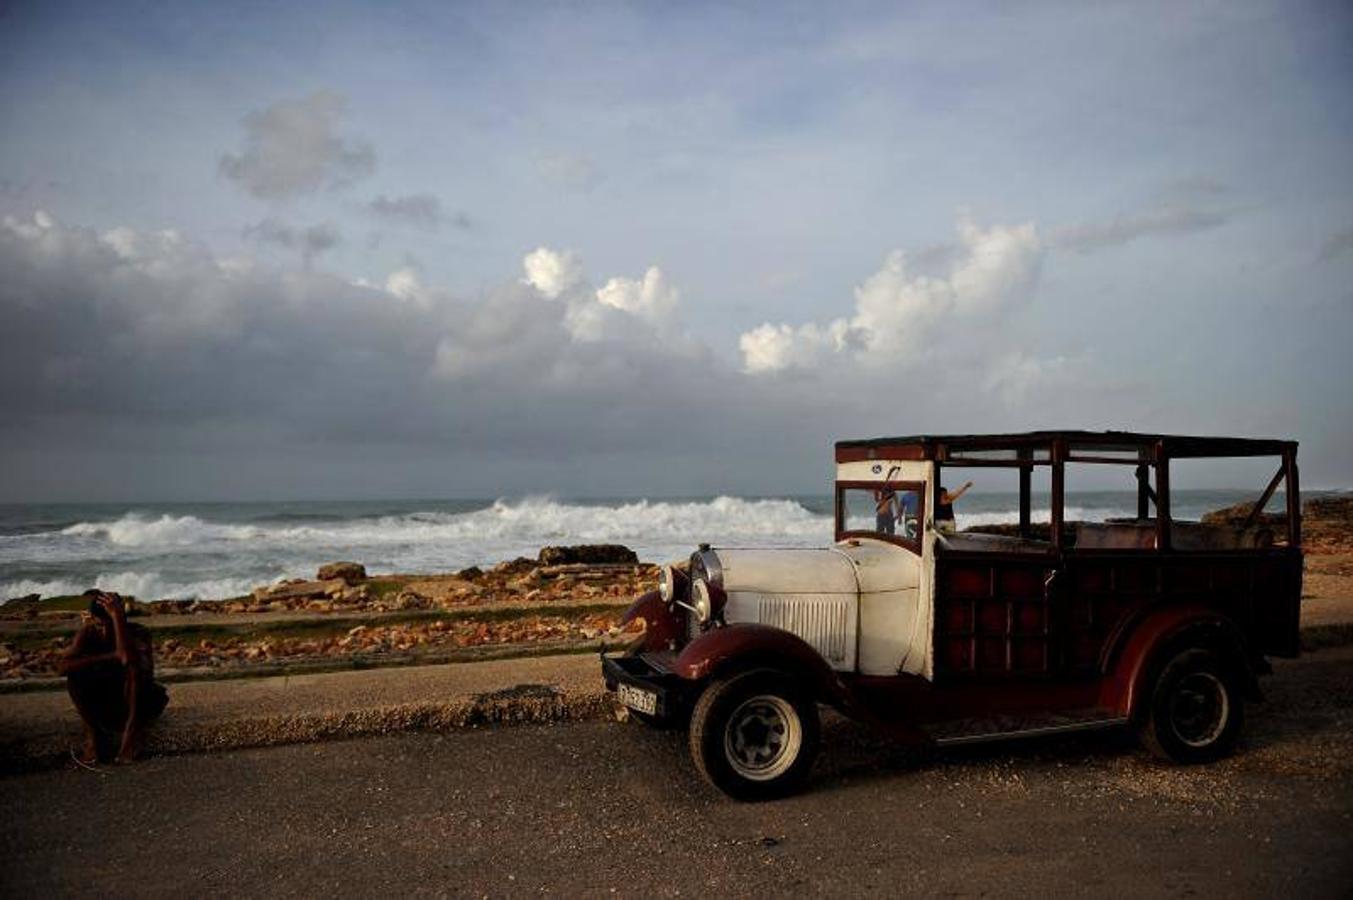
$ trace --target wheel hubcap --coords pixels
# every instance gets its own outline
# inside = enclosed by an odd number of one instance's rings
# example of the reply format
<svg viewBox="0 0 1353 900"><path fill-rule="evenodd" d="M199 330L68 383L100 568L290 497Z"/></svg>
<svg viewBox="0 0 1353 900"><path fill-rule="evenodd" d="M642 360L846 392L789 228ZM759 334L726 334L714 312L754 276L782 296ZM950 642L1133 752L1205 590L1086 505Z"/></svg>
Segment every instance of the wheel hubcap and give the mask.
<svg viewBox="0 0 1353 900"><path fill-rule="evenodd" d="M761 695L750 698L739 705L729 718L724 737L725 754L731 766L739 775L750 780L762 781L775 778L789 769L797 758L802 742L802 725L793 705L783 698L772 695Z"/></svg>
<svg viewBox="0 0 1353 900"><path fill-rule="evenodd" d="M1178 684L1170 703L1170 718L1172 728L1180 740L1188 746L1198 748L1207 746L1217 740L1224 730L1229 718L1229 694L1219 678L1210 672L1194 672L1185 676Z"/></svg>

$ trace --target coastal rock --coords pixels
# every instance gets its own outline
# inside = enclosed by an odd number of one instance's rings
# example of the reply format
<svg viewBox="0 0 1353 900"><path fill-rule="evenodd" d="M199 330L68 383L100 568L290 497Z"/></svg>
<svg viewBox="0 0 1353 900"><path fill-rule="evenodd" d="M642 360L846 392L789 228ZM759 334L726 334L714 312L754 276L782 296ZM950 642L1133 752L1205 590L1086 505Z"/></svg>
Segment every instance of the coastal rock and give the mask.
<svg viewBox="0 0 1353 900"><path fill-rule="evenodd" d="M344 581L336 580L287 582L275 585L257 588L253 593L253 599L258 602L266 602L283 600L322 599L329 597L331 592L340 592L345 586Z"/></svg>
<svg viewBox="0 0 1353 900"><path fill-rule="evenodd" d="M431 603L429 599L413 591L407 590L400 592L396 598L396 609L401 610L419 610L431 608Z"/></svg>
<svg viewBox="0 0 1353 900"><path fill-rule="evenodd" d="M1201 518L1202 525L1225 525L1238 527L1244 525L1248 518L1256 501L1248 500L1227 507L1204 514ZM1256 517L1254 524L1264 525L1273 528L1286 529L1286 513L1271 513L1265 512Z"/></svg>
<svg viewBox="0 0 1353 900"><path fill-rule="evenodd" d="M552 566L570 564L633 564L638 562L637 554L632 550L622 545L606 544L559 546L550 546L542 548L538 557L539 563Z"/></svg>
<svg viewBox="0 0 1353 900"><path fill-rule="evenodd" d="M519 557L513 560L502 562L493 567L492 572L499 575L510 576L518 576L535 570L538 564L534 561L523 557Z"/></svg>
<svg viewBox="0 0 1353 900"><path fill-rule="evenodd" d="M354 585L367 578L365 567L357 562L341 561L324 565L319 568L316 576L318 580L325 581L337 579L342 581L349 585Z"/></svg>

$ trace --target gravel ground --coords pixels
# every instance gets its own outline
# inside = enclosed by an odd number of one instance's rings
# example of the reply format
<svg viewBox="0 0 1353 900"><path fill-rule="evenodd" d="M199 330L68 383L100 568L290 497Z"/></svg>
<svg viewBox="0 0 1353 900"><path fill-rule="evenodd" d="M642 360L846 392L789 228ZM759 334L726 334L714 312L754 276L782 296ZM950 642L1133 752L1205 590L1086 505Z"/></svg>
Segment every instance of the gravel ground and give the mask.
<svg viewBox="0 0 1353 900"><path fill-rule="evenodd" d="M680 895L951 893L1118 895L1348 896L1353 886L1353 648L1341 646L1282 663L1266 685L1270 702L1252 707L1247 739L1240 755L1210 767L1177 768L1150 760L1120 736L1102 735L938 754L901 750L842 720L828 722L825 753L807 794L765 806L732 803L697 780L680 734L611 722L477 729L156 759L126 769L55 771L0 779L0 801L12 817L0 840L0 895L185 895L563 894Z"/></svg>

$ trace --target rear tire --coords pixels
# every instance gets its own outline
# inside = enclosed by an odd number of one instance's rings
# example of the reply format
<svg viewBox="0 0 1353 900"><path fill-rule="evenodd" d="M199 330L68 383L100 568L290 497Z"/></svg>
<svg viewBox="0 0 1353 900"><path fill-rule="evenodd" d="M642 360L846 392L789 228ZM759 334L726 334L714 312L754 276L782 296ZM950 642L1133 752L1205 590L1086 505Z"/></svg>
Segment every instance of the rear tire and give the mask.
<svg viewBox="0 0 1353 900"><path fill-rule="evenodd" d="M1148 703L1147 714L1140 731L1143 744L1157 756L1183 764L1210 762L1230 754L1237 743L1244 719L1244 700L1234 668L1212 650L1196 648L1179 651L1165 663L1155 681Z"/></svg>
<svg viewBox="0 0 1353 900"><path fill-rule="evenodd" d="M738 800L762 800L785 796L799 789L807 778L818 749L820 724L815 699L792 677L776 670L758 669L713 682L703 692L693 711L689 736L691 752L697 768L709 783Z"/></svg>

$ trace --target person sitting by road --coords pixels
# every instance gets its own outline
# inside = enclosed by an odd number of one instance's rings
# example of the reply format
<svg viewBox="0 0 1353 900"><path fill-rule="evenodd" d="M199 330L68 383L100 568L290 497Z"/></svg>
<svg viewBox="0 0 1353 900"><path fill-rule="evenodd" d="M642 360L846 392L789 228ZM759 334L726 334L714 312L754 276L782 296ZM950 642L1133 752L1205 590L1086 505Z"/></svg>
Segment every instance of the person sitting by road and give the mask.
<svg viewBox="0 0 1353 900"><path fill-rule="evenodd" d="M951 493L947 488L941 485L934 518L936 527L941 533L953 533L957 530L953 506L956 501L974 485L970 479L956 491Z"/></svg>
<svg viewBox="0 0 1353 900"><path fill-rule="evenodd" d="M91 598L83 624L58 667L58 674L67 677L68 691L84 726L85 742L80 762L88 765L108 758L115 743L117 762L131 762L141 753L147 727L166 707L169 697L164 687L154 681L153 646L148 628L127 622L124 603L118 595L94 590L85 593Z"/></svg>
<svg viewBox="0 0 1353 900"><path fill-rule="evenodd" d="M874 491L874 496L876 507L876 531L881 534L895 535L895 528L897 512L896 495L892 488L886 485Z"/></svg>

